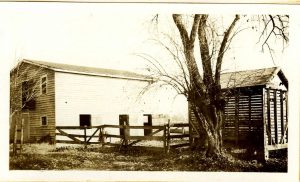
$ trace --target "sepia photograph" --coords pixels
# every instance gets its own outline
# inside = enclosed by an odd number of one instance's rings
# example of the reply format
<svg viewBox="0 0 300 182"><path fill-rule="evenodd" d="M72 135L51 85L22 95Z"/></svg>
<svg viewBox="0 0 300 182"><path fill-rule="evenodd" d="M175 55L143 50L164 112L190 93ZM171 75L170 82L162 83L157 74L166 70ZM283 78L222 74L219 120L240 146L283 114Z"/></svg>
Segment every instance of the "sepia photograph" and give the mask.
<svg viewBox="0 0 300 182"><path fill-rule="evenodd" d="M7 153L7 164L8 173L17 175L16 180L49 181L63 179L58 177L60 173L68 172L64 180L84 181L88 180L97 181L192 181L201 179L201 174L212 176L212 180L220 181L222 174L239 176L255 174L258 179L265 179L262 175L273 176L282 175L276 181L283 179L292 171L299 171L299 134L294 132L299 130L299 113L299 97L297 69L291 55L296 44L292 33L296 33L290 20L296 15L291 11L286 11L282 6L266 7L267 11L257 11L255 7L249 5L248 9L221 8L224 5L178 4L166 4L149 3L145 5L130 3L32 3L7 3L0 7L0 38L4 47L0 57L5 67L4 76L6 85L7 117L0 119L6 123L4 129L7 134L4 143L3 153ZM28 177L27 171L37 173L37 177ZM99 176L91 179L88 172ZM47 173L51 173L44 180L43 175ZM299 175L291 179L299 179Z"/></svg>

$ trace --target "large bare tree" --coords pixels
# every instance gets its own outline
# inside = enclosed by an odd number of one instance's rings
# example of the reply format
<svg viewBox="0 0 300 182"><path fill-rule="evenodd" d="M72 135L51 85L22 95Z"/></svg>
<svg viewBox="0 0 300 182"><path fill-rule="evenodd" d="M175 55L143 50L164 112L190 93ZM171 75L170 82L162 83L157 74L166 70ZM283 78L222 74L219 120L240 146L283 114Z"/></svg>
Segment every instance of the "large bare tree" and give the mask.
<svg viewBox="0 0 300 182"><path fill-rule="evenodd" d="M222 128L224 117L224 113L225 99L224 94L221 89L221 75L223 60L232 40L243 28L236 26L241 19L246 19L245 23L250 23L253 30L260 30L260 35L258 38L263 50L267 47L272 56L273 50L270 41L274 39L282 39L284 44L288 41L288 21L289 17L285 15L272 15L252 16L250 19L248 16L238 15L233 16L227 27L222 27L225 31L221 33L217 30L215 21L209 21L210 16L206 14L183 15L179 14L173 14L172 19L178 30L181 44L177 44L174 37L167 36L173 45L174 49L158 40L159 43L172 55L174 62L178 67L180 71L180 75L173 75L167 72L158 59L147 54L138 55L149 61L154 69L151 70L157 79L156 82L162 85L168 85L173 87L178 93L183 95L187 98L190 108L193 112L197 122L193 126L196 131L207 143L207 156L220 156L222 153ZM196 50L200 52L200 59L195 56ZM157 20L159 16L155 16L153 20Z"/></svg>

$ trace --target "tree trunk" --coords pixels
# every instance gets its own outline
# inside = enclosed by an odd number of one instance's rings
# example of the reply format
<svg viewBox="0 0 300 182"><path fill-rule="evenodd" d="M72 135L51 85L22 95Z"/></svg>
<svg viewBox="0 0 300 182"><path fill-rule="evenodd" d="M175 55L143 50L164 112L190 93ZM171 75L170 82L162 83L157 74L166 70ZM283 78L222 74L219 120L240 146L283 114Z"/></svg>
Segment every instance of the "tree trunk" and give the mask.
<svg viewBox="0 0 300 182"><path fill-rule="evenodd" d="M190 85L188 89L187 98L191 104L191 108L194 112L198 127L195 128L201 140L203 137L207 142L207 156L220 156L222 151L222 134L221 127L223 122L224 104L222 95L220 82L213 79L211 59L209 47L207 39L206 26L207 28L206 22L209 15L200 15L198 14L194 15L194 19L191 32L189 34L184 23L183 23L181 15L173 14L173 20L179 31L183 46L188 71L190 78ZM194 54L194 45L195 39L197 32L199 41L201 58L203 70L203 78L200 74ZM228 37L223 42L223 46L227 44ZM220 68L222 57L220 57L219 60ZM236 19L230 29L233 29ZM228 35L229 37L230 31L227 32ZM218 76L217 79L221 79Z"/></svg>
<svg viewBox="0 0 300 182"><path fill-rule="evenodd" d="M222 153L222 135L220 135L220 132L216 130L215 130L209 134L211 135L209 136L208 137L208 143L206 155L208 157L219 157Z"/></svg>
<svg viewBox="0 0 300 182"><path fill-rule="evenodd" d="M200 138L199 144L204 145L205 142L206 144L206 156L209 157L218 157L223 154L222 153L222 143L223 145L222 138L222 133L223 113L225 113L221 110L217 110L219 111L215 112L216 108L215 106L202 106L196 105L200 103L198 103L195 101L192 105L192 109L195 115L196 121L199 127L198 129L199 135L204 137ZM204 108L208 108L209 109L204 109Z"/></svg>

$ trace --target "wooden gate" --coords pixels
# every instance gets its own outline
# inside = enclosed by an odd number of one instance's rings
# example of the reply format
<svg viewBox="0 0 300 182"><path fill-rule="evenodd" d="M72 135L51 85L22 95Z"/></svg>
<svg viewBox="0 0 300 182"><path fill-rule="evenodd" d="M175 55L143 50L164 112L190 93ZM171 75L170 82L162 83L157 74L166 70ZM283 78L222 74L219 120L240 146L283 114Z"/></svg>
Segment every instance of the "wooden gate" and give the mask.
<svg viewBox="0 0 300 182"><path fill-rule="evenodd" d="M134 145L142 141L147 140L152 140L161 141L163 145L163 149L168 152L170 148L175 148L189 145L189 142L172 145L170 145L170 140L178 138L185 138L190 136L184 129L185 127L189 127L189 123L181 124L174 124L170 125L169 123L164 125L156 126L132 126L123 124L125 125L105 125L88 127L74 126L56 126L56 143L80 144L84 144L86 148L88 144L116 145L120 145L120 149L124 147L126 148ZM138 136L130 135L130 130L138 130L136 129L145 130L151 130L151 133L145 136ZM110 134L105 131L108 129L118 129L122 132L118 135L114 134ZM122 139L120 144L108 142L106 138L113 138ZM68 131L75 130L82 132L79 134L72 134ZM58 136L63 136L68 139L63 140L57 139ZM87 134L87 130L92 130L91 134ZM97 141L92 141L93 138L97 138Z"/></svg>

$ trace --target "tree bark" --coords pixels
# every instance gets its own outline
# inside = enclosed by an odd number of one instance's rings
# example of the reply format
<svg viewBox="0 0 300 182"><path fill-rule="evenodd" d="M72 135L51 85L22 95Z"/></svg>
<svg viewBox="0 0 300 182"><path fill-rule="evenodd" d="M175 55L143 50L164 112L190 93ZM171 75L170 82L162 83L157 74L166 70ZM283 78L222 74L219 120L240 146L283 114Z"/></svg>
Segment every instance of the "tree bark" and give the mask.
<svg viewBox="0 0 300 182"><path fill-rule="evenodd" d="M206 155L210 157L217 157L222 155L222 130L224 111L224 99L221 91L220 78L221 65L227 43L232 30L239 18L238 14L229 27L223 38L218 57L216 68L216 75L213 75L211 59L206 31L208 15L194 15L194 19L190 35L188 33L180 15L174 13L173 20L179 31L183 46L188 69L190 77L190 85L187 98L190 103L192 111L193 111L199 128L196 128L197 132L207 141L207 148ZM203 77L200 75L194 54L194 44L196 35L198 35L200 49L201 61L203 69Z"/></svg>
<svg viewBox="0 0 300 182"><path fill-rule="evenodd" d="M222 155L222 130L223 116L223 111L221 110L217 112L211 112L211 111L216 109L212 108L215 106L208 106L200 107L197 103L195 104L191 104L191 108L199 125L199 130L203 138L200 138L199 144L203 144L205 143L207 144L206 151L206 155L209 157L217 157L221 155ZM205 140L205 142L200 140L203 139Z"/></svg>

